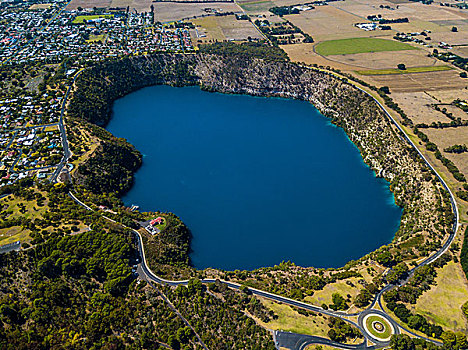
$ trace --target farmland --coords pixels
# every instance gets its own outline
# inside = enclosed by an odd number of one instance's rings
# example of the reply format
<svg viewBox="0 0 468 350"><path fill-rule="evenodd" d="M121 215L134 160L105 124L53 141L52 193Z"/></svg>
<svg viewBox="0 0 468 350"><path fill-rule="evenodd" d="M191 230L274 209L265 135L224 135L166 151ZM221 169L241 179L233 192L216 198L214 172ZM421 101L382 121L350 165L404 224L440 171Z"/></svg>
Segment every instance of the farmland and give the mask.
<svg viewBox="0 0 468 350"><path fill-rule="evenodd" d="M322 42L315 46L315 51L319 54L324 56L335 55L343 55L373 52L393 51L408 50L414 50L415 48L407 44L385 39L375 38L351 38L349 39L333 40Z"/></svg>
<svg viewBox="0 0 468 350"><path fill-rule="evenodd" d="M361 75L382 75L401 74L416 73L420 73L440 71L452 70L453 68L449 66L427 66L425 67L414 67L408 68L404 70L396 69L382 69L368 70L356 71Z"/></svg>
<svg viewBox="0 0 468 350"><path fill-rule="evenodd" d="M249 37L259 39L263 37L260 34L250 21L244 20L237 20L235 15L231 15L227 16L208 16L192 20L192 23L196 25L197 29L194 39L195 42L202 43L227 40L236 41L245 40Z"/></svg>

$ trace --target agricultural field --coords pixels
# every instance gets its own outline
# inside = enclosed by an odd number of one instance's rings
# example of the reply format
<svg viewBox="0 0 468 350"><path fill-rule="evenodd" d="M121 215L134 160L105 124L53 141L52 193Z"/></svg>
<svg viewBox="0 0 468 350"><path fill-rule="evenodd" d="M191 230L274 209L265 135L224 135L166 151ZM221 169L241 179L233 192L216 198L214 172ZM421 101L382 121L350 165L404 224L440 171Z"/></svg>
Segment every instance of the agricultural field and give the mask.
<svg viewBox="0 0 468 350"><path fill-rule="evenodd" d="M217 2L197 3L185 3L163 2L153 3L155 15L155 21L164 22L162 23L186 19L191 19L207 15L210 13L204 10L209 9L214 10L220 13L232 12L239 13L243 11L236 3L221 3Z"/></svg>
<svg viewBox="0 0 468 350"><path fill-rule="evenodd" d="M66 9L69 10L75 10L79 8L80 7L84 9L87 8L107 8L111 7L112 0L72 0L68 5Z"/></svg>
<svg viewBox="0 0 468 350"><path fill-rule="evenodd" d="M467 86L468 81L459 77L459 71L454 69L455 70L441 71L437 72L417 73L390 75L374 75L366 77L366 81L376 86L389 86L392 92L405 92L428 91L432 92L446 89L463 88Z"/></svg>
<svg viewBox="0 0 468 350"><path fill-rule="evenodd" d="M431 106L440 102L438 101L425 92L413 92L411 93L392 93L392 97L397 104L404 110L415 124L423 123L430 124L434 122L438 122L449 123L451 120L445 116L442 112L436 110Z"/></svg>
<svg viewBox="0 0 468 350"><path fill-rule="evenodd" d="M252 0L249 0L245 1L239 1L238 3L241 8L247 12L251 14L262 13L267 13L269 9L275 6L276 6L272 1L268 0L262 0L256 1L258 0L250 1Z"/></svg>
<svg viewBox="0 0 468 350"><path fill-rule="evenodd" d="M283 17L290 21L295 25L299 27L305 32L313 37L316 42L340 39L362 37L369 37L377 33L367 32L362 30L354 26L355 23L363 22L363 19L329 5L326 6L319 6L312 10L302 12L296 15L287 15Z"/></svg>
<svg viewBox="0 0 468 350"><path fill-rule="evenodd" d="M434 129L435 128L424 129L424 133L429 137L429 140L437 145L441 151L445 148L458 144L462 145L464 144L468 146L468 126L461 126L456 128ZM459 154L443 152L444 156L454 162L461 172L468 178L468 153L463 153Z"/></svg>
<svg viewBox="0 0 468 350"><path fill-rule="evenodd" d="M416 67L412 67L402 70L395 68L380 69L368 70L357 71L358 74L363 75L382 75L401 74L416 73L420 73L451 70L454 68L443 64L442 66L434 66Z"/></svg>
<svg viewBox="0 0 468 350"><path fill-rule="evenodd" d="M315 46L315 51L322 56L341 55L375 52L392 51L415 50L416 48L410 45L396 41L378 38L349 38L351 39L331 40L320 43Z"/></svg>
<svg viewBox="0 0 468 350"><path fill-rule="evenodd" d="M341 55L332 55L324 57L327 59L334 62L338 62L352 66L357 66L361 67L361 70L380 70L395 69L399 63L403 63L408 68L418 68L419 72L425 69L429 71L440 70L440 68L435 68L437 65L442 66L440 62L434 58L428 57L426 52L422 50L405 50L401 51L390 51L372 52Z"/></svg>
<svg viewBox="0 0 468 350"><path fill-rule="evenodd" d="M195 19L191 21L197 27L197 31L192 31L193 39L194 43L204 43L227 40L236 41L247 40L248 38L261 39L261 35L251 22L246 20L237 20L235 15L228 16L209 16Z"/></svg>

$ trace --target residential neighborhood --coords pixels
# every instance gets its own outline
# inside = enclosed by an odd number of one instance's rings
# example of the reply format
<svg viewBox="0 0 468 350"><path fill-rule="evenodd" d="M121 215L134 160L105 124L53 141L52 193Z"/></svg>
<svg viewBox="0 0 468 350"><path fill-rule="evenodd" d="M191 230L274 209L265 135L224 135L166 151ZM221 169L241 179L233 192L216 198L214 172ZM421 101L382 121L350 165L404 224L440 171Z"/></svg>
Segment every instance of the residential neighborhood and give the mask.
<svg viewBox="0 0 468 350"><path fill-rule="evenodd" d="M92 62L132 55L140 55L159 51L182 52L194 52L189 31L190 24L182 23L155 23L153 12L138 13L124 8L110 11L87 9L67 10L65 1L40 1L35 0L20 2L0 1L3 16L0 20L0 64L4 67L13 67L11 72L13 78L9 84L0 81L0 187L14 183L20 179L28 177L44 179L54 176L65 155L63 149L66 136L60 131L62 126L61 109L67 89L78 71L87 62ZM20 73L16 67L34 67ZM1 71L2 77L6 77L7 72Z"/></svg>

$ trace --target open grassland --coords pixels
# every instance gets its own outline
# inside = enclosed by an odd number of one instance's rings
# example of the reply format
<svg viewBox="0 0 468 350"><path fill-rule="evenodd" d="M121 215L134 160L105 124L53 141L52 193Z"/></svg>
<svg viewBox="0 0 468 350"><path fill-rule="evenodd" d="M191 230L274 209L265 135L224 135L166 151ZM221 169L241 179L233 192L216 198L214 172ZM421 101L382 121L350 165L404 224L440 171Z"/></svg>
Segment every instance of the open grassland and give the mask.
<svg viewBox="0 0 468 350"><path fill-rule="evenodd" d="M465 277L460 265L452 261L442 268L437 270L438 274L436 281L437 284L421 296L413 307L416 312L425 316L430 320L444 327L452 330L465 332L468 330L467 325L467 321L462 312L461 307L468 299L468 285Z"/></svg>
<svg viewBox="0 0 468 350"><path fill-rule="evenodd" d="M74 19L72 23L77 24L85 23L85 21L97 19L102 18L112 18L115 16L111 15L81 15L83 16L78 16Z"/></svg>
<svg viewBox="0 0 468 350"><path fill-rule="evenodd" d="M330 55L325 57L326 59L334 62L338 62L361 67L358 71L367 70L394 69L401 63L405 64L406 68L421 67L431 67L441 65L437 59L428 56L427 51L421 50L404 50L402 51L391 51L371 52L341 55Z"/></svg>
<svg viewBox="0 0 468 350"><path fill-rule="evenodd" d="M323 304L329 305L333 303L332 300L332 294L338 293L346 299L349 294L352 301L359 292L359 288L355 288L359 285L358 280L362 278L353 277L345 280L341 280L334 283L327 284L322 290L315 291L313 295L305 298L307 302L309 302L319 306ZM353 283L350 285L346 282ZM349 305L352 303L348 303Z"/></svg>
<svg viewBox="0 0 468 350"><path fill-rule="evenodd" d="M347 38L364 37L368 37L376 34L374 33L364 31L354 26L354 24L362 21L362 19L354 15L331 6L317 6L315 9L302 12L299 14L283 16L284 18L290 21L295 25L299 27L305 32L312 36L316 42Z"/></svg>
<svg viewBox="0 0 468 350"><path fill-rule="evenodd" d="M42 4L34 4L29 7L29 11L30 10L47 9L51 7L51 4L49 3L46 3Z"/></svg>
<svg viewBox="0 0 468 350"><path fill-rule="evenodd" d="M352 72L363 68L356 66L334 61L334 62L331 61L326 57L321 56L316 53L313 48L314 44L312 43L299 43L292 45L281 45L280 47L287 53L289 58L294 62L301 62L311 65L316 64L320 66L332 66L335 68L340 69L344 71L354 71Z"/></svg>
<svg viewBox="0 0 468 350"><path fill-rule="evenodd" d="M397 104L404 110L407 115L413 122L415 124L423 123L430 124L434 122L439 122L448 123L452 121L441 112L436 110L431 106L438 103L438 101L425 92L410 92L408 93L392 93L392 97Z"/></svg>
<svg viewBox="0 0 468 350"><path fill-rule="evenodd" d="M205 37L198 37L194 36L194 42L208 42L228 40L233 41L238 41L247 40L248 37L261 39L261 35L260 34L250 21L242 20L237 20L235 15L231 15L227 16L209 16L195 19L191 21L197 26L198 33L206 35Z"/></svg>
<svg viewBox="0 0 468 350"><path fill-rule="evenodd" d="M432 96L441 103L448 103L446 104L452 103L455 99L459 99L463 100L468 101L468 89L466 88L457 88L459 89L454 88L454 89L441 90L430 92L431 97ZM468 86L468 81L467 84Z"/></svg>
<svg viewBox="0 0 468 350"><path fill-rule="evenodd" d="M16 242L17 241L21 241L21 243L28 242L32 239L31 238L30 235L31 231L22 227L18 226L8 228L0 229L0 245L4 245Z"/></svg>
<svg viewBox="0 0 468 350"><path fill-rule="evenodd" d="M441 71L452 70L454 67L446 66L427 66L425 67L411 67L404 70L396 69L385 69L365 70L357 71L358 74L363 75L381 75L398 74L419 73L430 72Z"/></svg>
<svg viewBox="0 0 468 350"><path fill-rule="evenodd" d="M203 9L210 8L216 9L221 12L242 12L241 8L236 3L218 3L214 2L198 3L185 3L163 2L156 2L151 4L154 6L154 13L155 21L166 22L170 22L185 19L192 19L203 15L207 15L207 12Z"/></svg>
<svg viewBox="0 0 468 350"><path fill-rule="evenodd" d="M336 350L337 348L331 346L325 345L309 345L307 346L306 346L305 350Z"/></svg>
<svg viewBox="0 0 468 350"><path fill-rule="evenodd" d="M79 7L86 9L91 9L95 7L100 8L107 8L111 6L111 4L112 0L73 0L67 5L66 9L69 10L75 10Z"/></svg>
<svg viewBox="0 0 468 350"><path fill-rule="evenodd" d="M32 220L43 217L41 216L45 213L47 206L49 200L45 199L40 207L36 201L30 200L26 200L10 195L0 200L0 207L4 213L11 213L7 217L8 219L17 218L26 218ZM44 196L46 194L42 193Z"/></svg>
<svg viewBox="0 0 468 350"><path fill-rule="evenodd" d="M258 323L267 329L290 331L290 332L316 336L327 337L327 333L329 328L327 324L327 320L325 316L313 315L309 316L303 315L299 313L291 307L287 305L278 303L265 299L261 299L264 306L273 311L278 317L276 320L272 320L267 323L262 322L257 320Z"/></svg>
<svg viewBox="0 0 468 350"><path fill-rule="evenodd" d="M213 16L207 16L209 17L204 17L193 20L192 23L201 28L197 28L199 35L205 35L205 37L195 38L193 39L200 40L203 42L218 41L227 40L222 30L217 21L217 17Z"/></svg>
<svg viewBox="0 0 468 350"><path fill-rule="evenodd" d="M276 6L272 1L266 0L261 0L259 1L250 1L238 2L238 3L246 12L253 13L259 13L268 12L269 9L275 6Z"/></svg>
<svg viewBox="0 0 468 350"><path fill-rule="evenodd" d="M411 50L415 50L416 48L410 45L396 41L377 38L351 38L349 39L332 40L319 43L315 47L315 51L319 54L324 56L335 55L342 55L372 52L392 51Z"/></svg>
<svg viewBox="0 0 468 350"><path fill-rule="evenodd" d="M5 197L0 200L0 210L6 215L6 219L26 218L30 221L41 218L47 209L48 200L44 199L41 203L41 206L36 200L26 200L10 194L9 196ZM31 231L20 226L9 227L0 229L0 245L12 243L19 240L22 242L27 242L31 240L30 235ZM45 193L38 192L40 193L46 198Z"/></svg>

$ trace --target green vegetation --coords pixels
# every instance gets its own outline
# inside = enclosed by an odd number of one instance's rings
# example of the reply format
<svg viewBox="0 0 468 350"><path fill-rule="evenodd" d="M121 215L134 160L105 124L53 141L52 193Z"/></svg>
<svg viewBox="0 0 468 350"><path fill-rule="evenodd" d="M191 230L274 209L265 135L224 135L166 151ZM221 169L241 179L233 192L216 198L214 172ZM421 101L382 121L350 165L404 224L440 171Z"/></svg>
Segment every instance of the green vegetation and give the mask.
<svg viewBox="0 0 468 350"><path fill-rule="evenodd" d="M349 339L362 338L362 334L360 332L357 328L353 327L348 323L338 318L330 317L328 326L331 328L328 332L328 335L331 340L339 342L345 342Z"/></svg>
<svg viewBox="0 0 468 350"><path fill-rule="evenodd" d="M223 43L217 43L209 45L208 44L200 45L200 53L219 54L232 57L245 57L263 59L270 61L288 61L289 59L286 53L280 48L256 42L249 42L238 44L230 42Z"/></svg>
<svg viewBox="0 0 468 350"><path fill-rule="evenodd" d="M434 72L441 71L452 70L453 68L449 66L428 66L424 67L411 67L404 70L398 69L381 69L369 70L365 70L355 71L359 74L364 75L385 75L400 74L415 73Z"/></svg>
<svg viewBox="0 0 468 350"><path fill-rule="evenodd" d="M391 40L375 38L352 38L348 39L331 40L319 43L315 47L315 51L319 54L324 56L333 55L341 55L374 52L392 51L409 50L416 50L413 46L403 43Z"/></svg>
<svg viewBox="0 0 468 350"><path fill-rule="evenodd" d="M468 227L466 227L465 230L464 234L463 243L460 255L460 261L462 268L464 272L468 279Z"/></svg>
<svg viewBox="0 0 468 350"><path fill-rule="evenodd" d="M261 12L268 11L268 9L276 5L271 1L269 0L261 0L259 1L253 1L239 2L239 6L243 8L245 11L250 12Z"/></svg>
<svg viewBox="0 0 468 350"><path fill-rule="evenodd" d="M378 339L385 339L389 338L392 334L392 328L390 324L382 317L375 315L370 315L366 320L366 325L367 329L372 335ZM382 331L377 330L374 326L374 322L378 322L382 325L383 329Z"/></svg>
<svg viewBox="0 0 468 350"><path fill-rule="evenodd" d="M442 163L458 182L466 182L466 179L463 173L461 173L456 165L450 160L444 156L442 154L438 148L434 143L430 142L428 136L415 127L413 131L422 141L426 143L426 149L432 152L435 152L435 157L441 161Z"/></svg>
<svg viewBox="0 0 468 350"><path fill-rule="evenodd" d="M332 300L333 304L330 305L330 308L334 310L346 310L350 307L347 304L345 299L338 293L333 293L332 296Z"/></svg>
<svg viewBox="0 0 468 350"><path fill-rule="evenodd" d="M178 286L175 290L166 286L163 290L185 318L192 321L195 329L209 349L218 349L221 344L223 349L257 349L274 350L275 346L269 332L259 326L250 318L245 315L243 311L247 310L251 313L262 318L269 318L270 314L256 298L246 293L239 293L229 289L226 285L217 282L209 286L209 290L197 279L190 279L188 287Z"/></svg>
<svg viewBox="0 0 468 350"><path fill-rule="evenodd" d="M326 316L319 316L318 314L305 310L291 307L291 306L274 302L265 299L262 300L264 305L273 312L274 316L267 322L265 322L264 326L269 329L282 330L301 334L321 336L326 337L328 325Z"/></svg>
<svg viewBox="0 0 468 350"><path fill-rule="evenodd" d="M465 144L461 145L457 145L459 144L448 147L444 149L444 152L451 153L455 153L459 154L461 153L468 152L468 148Z"/></svg>
<svg viewBox="0 0 468 350"><path fill-rule="evenodd" d="M105 18L109 19L114 18L114 15L79 15L81 16L77 16L72 22L74 24L82 24L86 23L86 21L90 20L94 20L100 18Z"/></svg>
<svg viewBox="0 0 468 350"><path fill-rule="evenodd" d="M405 334L401 334L397 335L392 335L390 342L390 346L392 350L411 350L422 349L433 350L440 349L439 346L431 342L416 338L411 338Z"/></svg>
<svg viewBox="0 0 468 350"><path fill-rule="evenodd" d="M133 183L133 173L141 166L142 158L141 154L130 144L124 139L116 138L106 131L96 126L94 130L98 131L101 138L101 143L92 156L79 165L73 176L76 183L97 194L113 192L119 195L123 194L130 189Z"/></svg>

